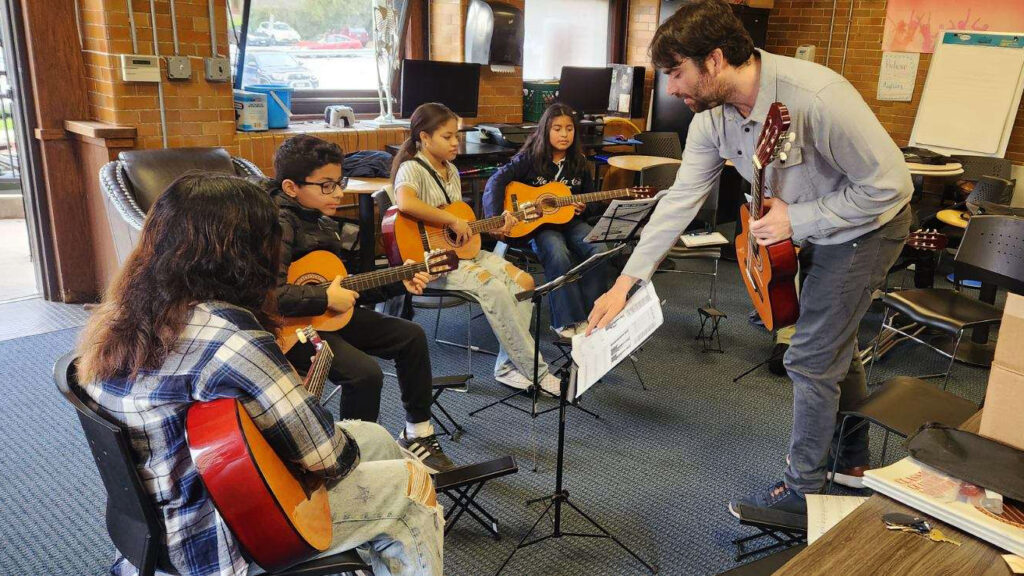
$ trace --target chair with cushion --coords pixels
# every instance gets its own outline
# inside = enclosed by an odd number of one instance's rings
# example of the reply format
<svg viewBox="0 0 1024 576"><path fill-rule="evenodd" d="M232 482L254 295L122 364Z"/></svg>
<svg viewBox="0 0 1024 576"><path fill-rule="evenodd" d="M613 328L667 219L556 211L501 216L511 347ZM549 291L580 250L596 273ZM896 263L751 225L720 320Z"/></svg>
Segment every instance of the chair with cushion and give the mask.
<svg viewBox="0 0 1024 576"><path fill-rule="evenodd" d="M224 148L174 148L170 149L121 151L117 160L108 163L100 169L100 182L105 194L108 220L119 265L123 263L137 242L146 214L159 196L174 181L186 172L193 171L233 174L242 177L264 177L263 173L253 164L247 160L231 156Z"/></svg>
<svg viewBox="0 0 1024 576"><path fill-rule="evenodd" d="M892 331L905 338L927 345L950 360L946 372L925 376L921 378L942 377L945 389L963 334L970 329L993 327L1001 321L1002 311L994 305L967 297L957 290L927 288L897 291L884 294L882 300L885 306L882 324L870 357L875 358L877 344L885 331ZM954 261L954 270L957 278L970 278L995 285L1017 293L1024 293L1024 253L1020 248L1024 243L1024 218L1010 216L980 215L971 218ZM947 352L918 338L922 326L947 333L955 339L952 351ZM899 313L913 322L910 326L897 327L893 319ZM872 361L867 377L869 384L874 365Z"/></svg>
<svg viewBox="0 0 1024 576"><path fill-rule="evenodd" d="M83 401L77 379L74 354L69 353L57 361L54 370L54 377L58 390L76 410L107 494L106 525L109 536L117 549L139 572L140 576L154 576L158 570L165 572L169 569L164 543L163 524L144 487L134 464L128 435L119 424L96 411ZM324 576L333 574L361 572L371 574L370 569L353 550L303 562L283 571L273 573L273 576Z"/></svg>

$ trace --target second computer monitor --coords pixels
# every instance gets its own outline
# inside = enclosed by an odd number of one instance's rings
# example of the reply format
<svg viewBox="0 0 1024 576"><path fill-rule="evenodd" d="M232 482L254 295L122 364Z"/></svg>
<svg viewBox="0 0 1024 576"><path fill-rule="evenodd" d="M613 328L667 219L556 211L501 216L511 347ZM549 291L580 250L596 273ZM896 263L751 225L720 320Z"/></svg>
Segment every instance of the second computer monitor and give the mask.
<svg viewBox="0 0 1024 576"><path fill-rule="evenodd" d="M612 69L607 67L576 67L566 66L561 69L559 92L557 100L570 106L581 114L603 114L608 111L609 99L612 77Z"/></svg>

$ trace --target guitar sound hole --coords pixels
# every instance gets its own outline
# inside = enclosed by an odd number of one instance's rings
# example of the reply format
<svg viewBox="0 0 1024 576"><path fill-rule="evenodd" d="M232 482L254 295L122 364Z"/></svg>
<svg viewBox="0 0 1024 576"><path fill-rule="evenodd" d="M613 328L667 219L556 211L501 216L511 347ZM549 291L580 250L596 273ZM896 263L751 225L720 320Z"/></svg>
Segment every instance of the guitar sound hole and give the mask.
<svg viewBox="0 0 1024 576"><path fill-rule="evenodd" d="M550 214L556 212L558 209L555 198L551 196L544 196L540 198L539 202L542 212L546 214Z"/></svg>
<svg viewBox="0 0 1024 576"><path fill-rule="evenodd" d="M450 246L457 247L459 246L456 233L450 228L446 226L445 231L445 237L446 241Z"/></svg>

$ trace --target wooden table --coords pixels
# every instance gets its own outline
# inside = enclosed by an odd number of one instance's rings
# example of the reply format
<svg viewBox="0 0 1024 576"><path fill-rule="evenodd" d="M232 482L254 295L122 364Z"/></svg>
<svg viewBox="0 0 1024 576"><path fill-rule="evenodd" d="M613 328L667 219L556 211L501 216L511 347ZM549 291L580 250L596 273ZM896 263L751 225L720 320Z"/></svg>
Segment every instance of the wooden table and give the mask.
<svg viewBox="0 0 1024 576"><path fill-rule="evenodd" d="M908 162L907 165L911 175L943 177L962 175L964 171L962 165L957 162L950 163L943 165L920 164L916 163Z"/></svg>
<svg viewBox="0 0 1024 576"><path fill-rule="evenodd" d="M887 530L880 517L885 513L900 512L922 516L920 512L903 505L886 496L876 493L822 537L775 572L774 576L842 575L846 576L869 575L930 576L942 575L987 576L1011 576L1011 572L1001 557L1006 552L946 524L927 517L933 526L940 527L944 534L962 543L959 547L946 543L936 543L917 535ZM980 424L980 411L961 427L966 430L976 432Z"/></svg>
<svg viewBox="0 0 1024 576"><path fill-rule="evenodd" d="M359 243L359 255L358 272L365 272L373 269L375 260L376 224L374 213L374 203L372 197L373 193L383 189L390 184L390 180L386 178L350 178L344 192L358 195Z"/></svg>
<svg viewBox="0 0 1024 576"><path fill-rule="evenodd" d="M621 169L639 172L646 168L667 164L681 164L681 160L671 158L654 156L638 155L621 155L608 158L607 162L611 166Z"/></svg>

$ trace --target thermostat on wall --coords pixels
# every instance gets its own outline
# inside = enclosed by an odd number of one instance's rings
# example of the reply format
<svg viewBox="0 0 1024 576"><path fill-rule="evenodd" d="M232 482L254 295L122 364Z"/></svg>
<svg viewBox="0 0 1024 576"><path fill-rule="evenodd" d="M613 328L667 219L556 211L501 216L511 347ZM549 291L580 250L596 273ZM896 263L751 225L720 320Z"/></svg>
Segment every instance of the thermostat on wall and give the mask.
<svg viewBox="0 0 1024 576"><path fill-rule="evenodd" d="M126 82L149 82L158 83L161 81L160 70L160 66L158 57L151 55L120 54L121 64L122 80Z"/></svg>

